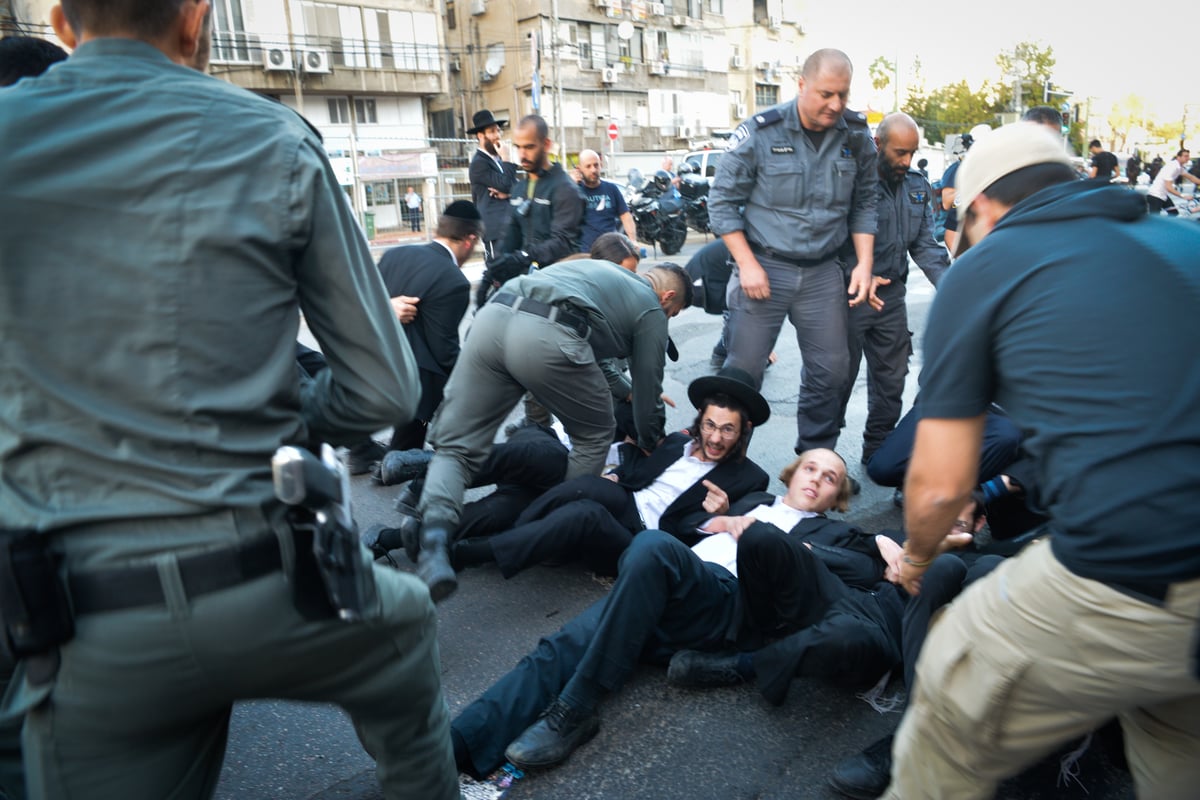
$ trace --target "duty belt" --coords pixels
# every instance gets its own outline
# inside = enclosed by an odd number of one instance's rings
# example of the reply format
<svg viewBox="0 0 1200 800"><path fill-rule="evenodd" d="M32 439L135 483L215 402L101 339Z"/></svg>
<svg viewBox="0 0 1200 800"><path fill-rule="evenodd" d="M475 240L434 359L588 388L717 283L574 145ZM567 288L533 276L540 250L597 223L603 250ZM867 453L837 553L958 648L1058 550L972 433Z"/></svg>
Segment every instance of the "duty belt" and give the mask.
<svg viewBox="0 0 1200 800"><path fill-rule="evenodd" d="M551 305L529 298L502 291L494 297L494 301L511 307L516 311L527 313L545 318L574 332L581 338L586 339L590 332L590 324L584 315L560 305Z"/></svg>
<svg viewBox="0 0 1200 800"><path fill-rule="evenodd" d="M274 535L234 546L178 557L177 564L185 594L190 598L231 587L280 569L281 557L278 541ZM165 596L158 569L154 563L69 574L68 584L75 615L98 613L145 606L165 605Z"/></svg>
<svg viewBox="0 0 1200 800"><path fill-rule="evenodd" d="M757 256L762 255L772 259L786 262L791 265L802 268L813 267L829 262L833 254L829 254L813 259L800 258L791 254L760 245L752 241L747 240L751 251Z"/></svg>

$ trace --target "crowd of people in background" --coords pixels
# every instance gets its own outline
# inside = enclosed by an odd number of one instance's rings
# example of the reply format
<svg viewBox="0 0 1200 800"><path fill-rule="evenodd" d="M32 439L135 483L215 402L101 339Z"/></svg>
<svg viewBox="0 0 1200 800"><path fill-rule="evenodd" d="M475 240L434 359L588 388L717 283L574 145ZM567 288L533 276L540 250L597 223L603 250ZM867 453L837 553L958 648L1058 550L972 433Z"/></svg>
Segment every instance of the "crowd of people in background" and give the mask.
<svg viewBox="0 0 1200 800"><path fill-rule="evenodd" d="M1192 508L1200 490L1200 338L1200 229L1158 217L1198 176L1186 148L1154 170L1146 200L1115 185L1120 161L1093 140L1088 180L1080 180L1043 110L970 142L934 188L917 161L921 129L907 114L891 113L873 131L847 104L853 68L845 52L819 49L804 61L796 95L740 124L717 168L709 204L715 242L697 265L644 264L627 205L589 149L573 175L554 159L547 121L533 114L513 122L511 161L492 111L473 114L472 197L441 208L429 243L390 249L376 265L315 133L297 113L205 75L210 43L208 5L68 0L52 17L70 58L35 43L0 44L0 56L33 77L0 91L0 139L13 147L0 168L0 386L0 488L4 704L0 740L0 792L15 798L212 796L236 699L267 696L336 703L348 711L388 798L447 800L509 763L527 771L558 766L597 734L600 700L619 692L640 662L664 666L669 684L705 690L748 683L777 706L799 678L868 691L896 671L909 694L897 732L839 763L829 781L848 797L992 797L999 782L1116 719L1139 797L1190 798L1200 778L1200 542ZM472 567L495 563L505 577L544 562L574 562L614 580L603 598L547 638L452 720L441 691L436 609ZM348 446L348 467L401 490L394 525L366 530L332 567L313 549L314 524L275 500L270 464L276 447ZM792 438L778 496L748 447L773 416L760 388L785 319L793 326L802 361ZM703 297L707 312L727 314L714 371L687 382L694 419L682 432L667 430L664 367L678 357L669 322ZM916 405L901 415L912 344L905 301L910 258L936 287ZM858 488L847 463L855 457L905 510L904 530L866 531L842 518ZM865 357L869 400L861 446L840 443L854 380ZM487 267L474 301L460 268L481 249ZM412 231L421 231L424 200L410 187L403 201ZM301 312L321 352L296 344ZM372 600L353 615L340 613L356 591ZM496 485L492 495L467 503L467 488ZM80 262L99 280L80 286Z"/></svg>

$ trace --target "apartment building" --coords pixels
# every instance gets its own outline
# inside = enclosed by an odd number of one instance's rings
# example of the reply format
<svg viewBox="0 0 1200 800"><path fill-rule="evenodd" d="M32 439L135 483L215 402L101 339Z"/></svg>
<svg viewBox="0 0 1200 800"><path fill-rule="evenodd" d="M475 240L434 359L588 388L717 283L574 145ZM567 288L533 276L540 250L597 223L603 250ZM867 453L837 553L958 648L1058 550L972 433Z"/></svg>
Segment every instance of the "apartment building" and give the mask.
<svg viewBox="0 0 1200 800"><path fill-rule="evenodd" d="M583 148L608 149L608 127L617 124L617 150L632 151L689 149L712 141L714 132L728 131L756 108L789 96L794 89L797 57L803 58L799 0L446 0L446 37L450 61L450 94L431 103L434 130L461 133L474 110L490 108L499 116L514 119L537 110L551 123L553 137L570 154Z"/></svg>

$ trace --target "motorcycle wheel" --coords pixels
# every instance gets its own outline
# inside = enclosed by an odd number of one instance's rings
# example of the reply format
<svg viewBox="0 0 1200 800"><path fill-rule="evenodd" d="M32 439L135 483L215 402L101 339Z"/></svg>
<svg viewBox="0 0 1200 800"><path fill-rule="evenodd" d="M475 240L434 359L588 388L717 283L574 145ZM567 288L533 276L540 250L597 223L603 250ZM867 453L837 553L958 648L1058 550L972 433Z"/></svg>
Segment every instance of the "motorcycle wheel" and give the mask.
<svg viewBox="0 0 1200 800"><path fill-rule="evenodd" d="M687 232L687 227L684 225L670 225L663 233L659 240L659 244L665 255L673 255L680 252L686 240Z"/></svg>

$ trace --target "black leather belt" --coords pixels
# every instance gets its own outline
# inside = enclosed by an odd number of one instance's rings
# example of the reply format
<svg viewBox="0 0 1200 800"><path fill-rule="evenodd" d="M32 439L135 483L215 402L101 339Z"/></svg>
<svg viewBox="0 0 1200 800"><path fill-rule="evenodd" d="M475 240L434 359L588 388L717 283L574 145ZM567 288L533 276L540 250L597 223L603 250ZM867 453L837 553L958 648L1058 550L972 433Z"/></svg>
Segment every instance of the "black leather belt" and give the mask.
<svg viewBox="0 0 1200 800"><path fill-rule="evenodd" d="M797 257L791 254L765 247L751 241L747 240L751 251L757 256L761 255L776 260L782 261L797 267L804 268L818 266L829 262L832 255L827 255L813 259L806 259Z"/></svg>
<svg viewBox="0 0 1200 800"><path fill-rule="evenodd" d="M582 314L571 310L561 305L551 305L529 298L502 291L494 297L494 301L511 307L515 310L546 318L552 322L563 326L574 332L581 338L586 339L590 332L590 325L586 317Z"/></svg>
<svg viewBox="0 0 1200 800"><path fill-rule="evenodd" d="M280 569L281 561L278 540L271 536L234 546L177 558L177 563L186 595L191 598L234 586ZM141 565L69 574L68 583L75 615L99 613L144 606L165 605L165 596L157 566L152 564Z"/></svg>

